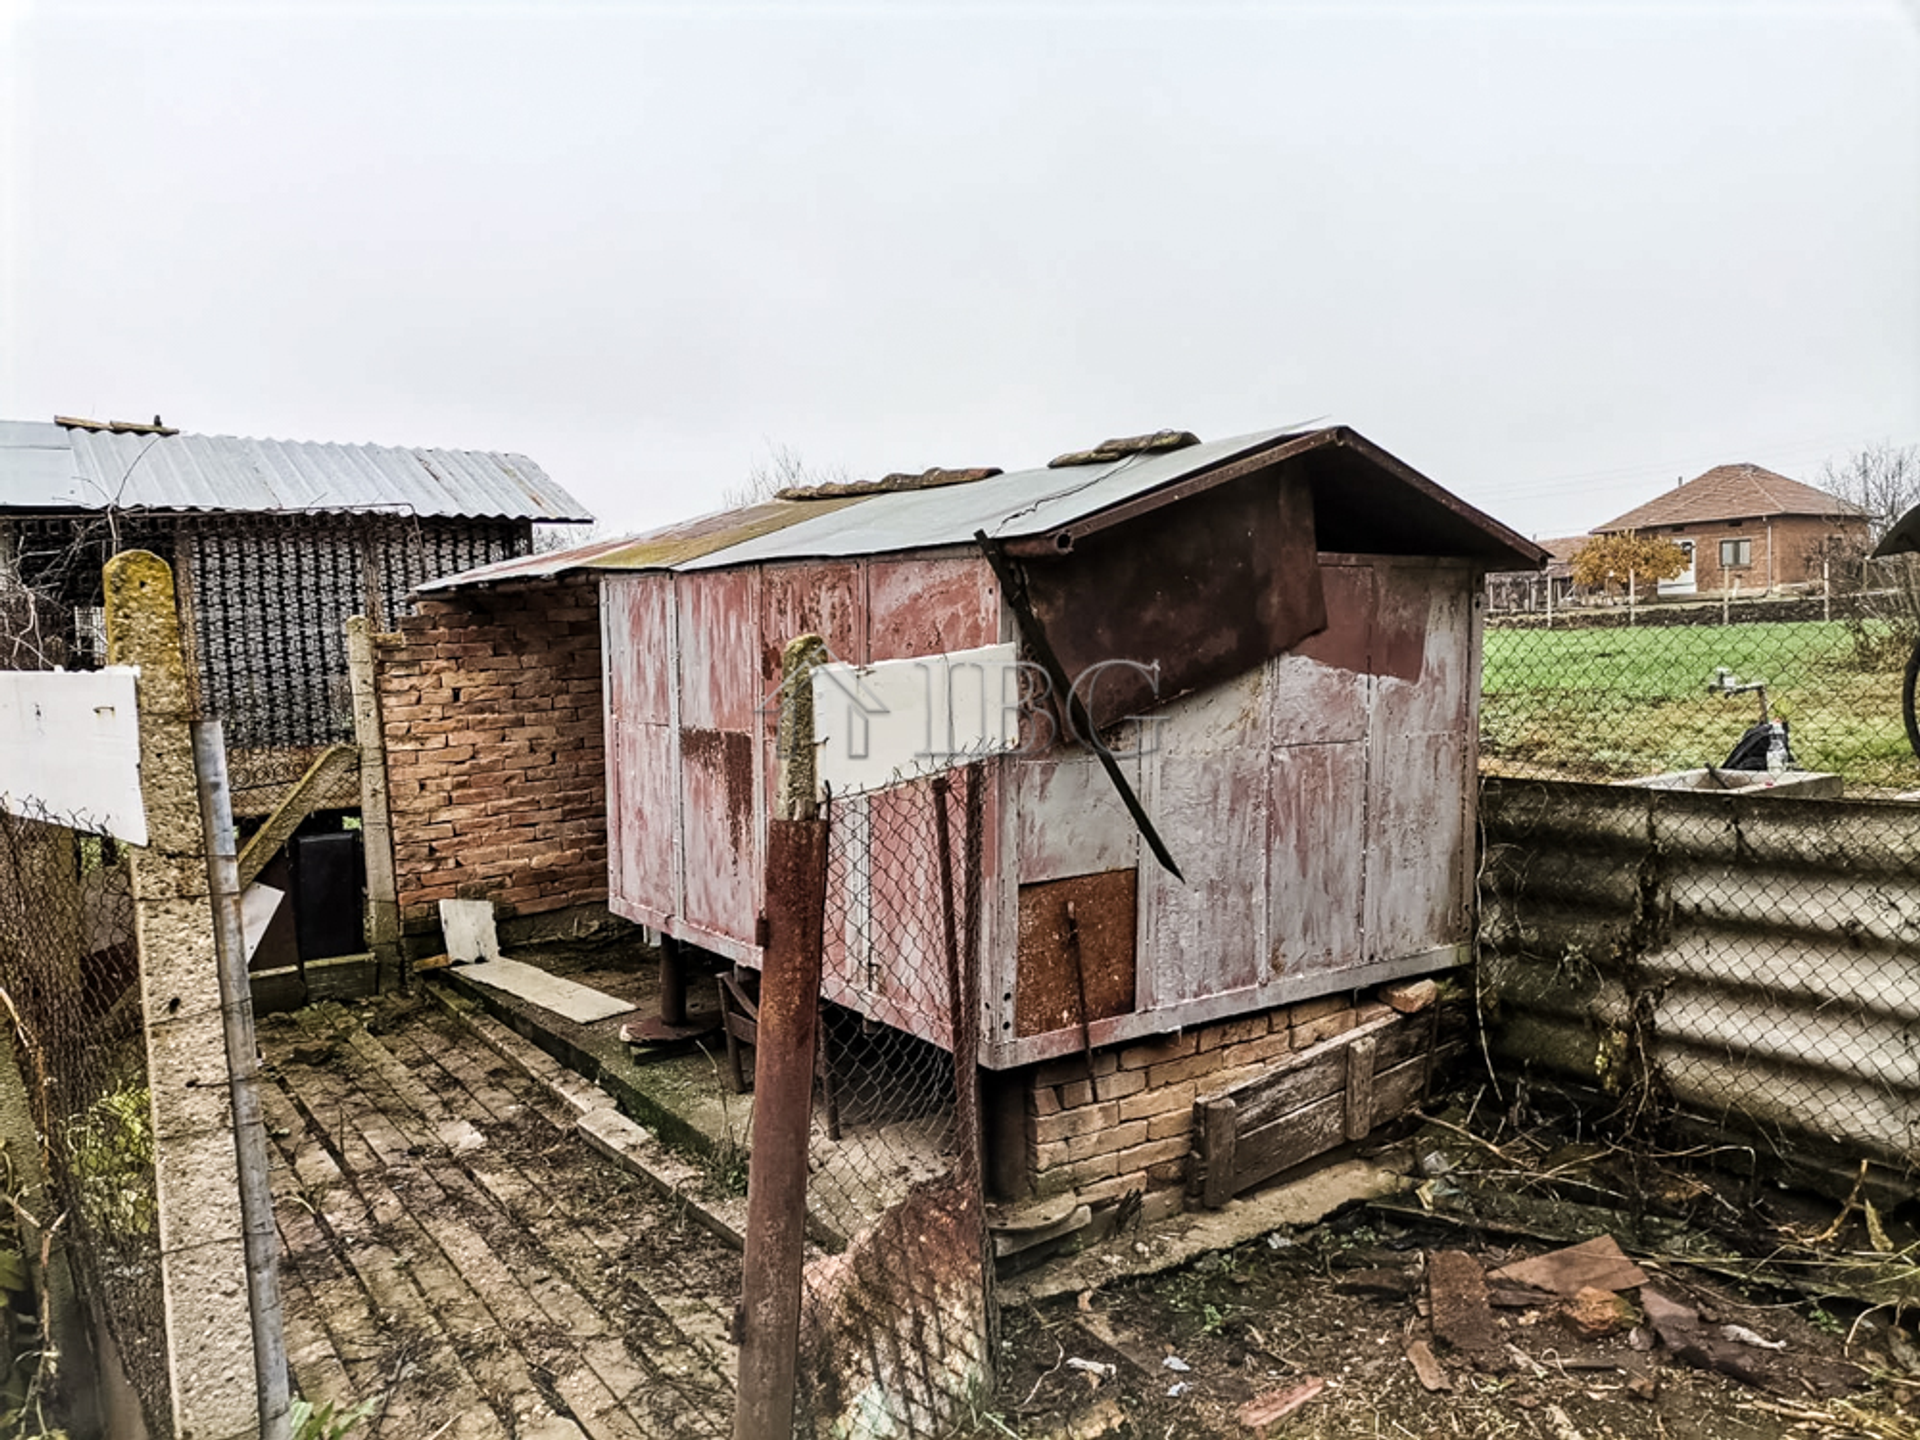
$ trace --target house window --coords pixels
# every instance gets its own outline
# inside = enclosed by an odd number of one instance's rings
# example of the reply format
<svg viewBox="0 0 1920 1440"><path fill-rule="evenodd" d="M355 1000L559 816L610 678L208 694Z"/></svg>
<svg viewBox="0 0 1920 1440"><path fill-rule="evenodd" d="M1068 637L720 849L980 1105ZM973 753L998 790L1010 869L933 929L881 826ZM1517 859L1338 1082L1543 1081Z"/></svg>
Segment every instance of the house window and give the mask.
<svg viewBox="0 0 1920 1440"><path fill-rule="evenodd" d="M1724 568L1743 568L1751 565L1751 540L1747 538L1721 540L1719 549L1720 565Z"/></svg>

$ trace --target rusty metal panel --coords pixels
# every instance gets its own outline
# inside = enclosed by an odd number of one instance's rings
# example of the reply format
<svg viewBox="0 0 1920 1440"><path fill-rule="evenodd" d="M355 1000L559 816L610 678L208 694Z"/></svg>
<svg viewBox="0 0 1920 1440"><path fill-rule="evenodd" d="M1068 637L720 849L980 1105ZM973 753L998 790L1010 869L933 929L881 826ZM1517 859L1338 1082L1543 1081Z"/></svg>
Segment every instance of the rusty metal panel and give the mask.
<svg viewBox="0 0 1920 1440"><path fill-rule="evenodd" d="M1267 749L1263 670L1258 669L1163 708L1155 733L1158 750L1143 764L1144 802L1186 878L1185 884L1155 867L1141 882L1142 927L1140 1009L1156 1009L1194 998L1254 987L1259 981L1267 950Z"/></svg>
<svg viewBox="0 0 1920 1440"><path fill-rule="evenodd" d="M679 731L681 783L683 787L684 917L693 925L744 943L752 943L762 884L759 860L762 844L755 813L753 738L744 731L683 728Z"/></svg>
<svg viewBox="0 0 1920 1440"><path fill-rule="evenodd" d="M1018 968L1014 1006L1014 1033L1021 1037L1042 1034L1131 1012L1135 1007L1137 870L1123 869L1019 886Z"/></svg>
<svg viewBox="0 0 1920 1440"><path fill-rule="evenodd" d="M754 738L760 720L758 571L723 571L674 576L674 600L677 613L677 733L679 753L681 903L677 912L690 926L751 945L760 903L763 812Z"/></svg>
<svg viewBox="0 0 1920 1440"><path fill-rule="evenodd" d="M680 665L680 725L683 729L749 732L756 725L755 712L762 698L757 679L761 672L757 570L686 573L675 577Z"/></svg>
<svg viewBox="0 0 1920 1440"><path fill-rule="evenodd" d="M1465 570L1431 565L1382 563L1378 568L1379 604L1375 624L1375 682L1368 800L1366 930L1369 958L1390 958L1461 941L1468 935L1473 772L1469 722L1474 697L1467 690L1472 671L1471 577Z"/></svg>
<svg viewBox="0 0 1920 1440"><path fill-rule="evenodd" d="M1367 564L1322 561L1321 570L1328 615L1327 629L1268 662L1269 736L1274 746L1363 740L1368 728L1371 699L1370 661L1375 597L1374 569Z"/></svg>
<svg viewBox="0 0 1920 1440"><path fill-rule="evenodd" d="M608 578L602 585L604 628L603 642L611 714L616 721L632 720L650 724L671 723L670 691L674 680L669 664L668 606L671 578L663 573Z"/></svg>
<svg viewBox="0 0 1920 1440"><path fill-rule="evenodd" d="M997 582L983 556L867 561L868 661L906 658L981 647L1000 641L1000 614Z"/></svg>
<svg viewBox="0 0 1920 1440"><path fill-rule="evenodd" d="M679 826L679 799L674 766L674 639L669 576L610 577L602 586L603 663L608 759L609 905L624 917L662 927L676 911L676 848Z"/></svg>
<svg viewBox="0 0 1920 1440"><path fill-rule="evenodd" d="M1138 863L1140 836L1107 775L1090 755L1061 749L1011 762L1019 881L1022 885L1106 871L1130 869ZM1128 756L1121 766L1130 783L1139 785L1139 760Z"/></svg>
<svg viewBox="0 0 1920 1440"><path fill-rule="evenodd" d="M819 633L836 659L859 663L865 659L864 577L857 560L770 565L761 569L759 586L758 667L754 678L760 694L756 731L763 795L776 793L779 759L777 751L778 705L782 655L786 644L802 633Z"/></svg>
<svg viewBox="0 0 1920 1440"><path fill-rule="evenodd" d="M1384 733L1458 734L1466 731L1469 712L1476 698L1470 687L1473 662L1472 573L1458 566L1383 562L1376 567L1378 594L1372 649L1376 689L1375 730Z"/></svg>
<svg viewBox="0 0 1920 1440"><path fill-rule="evenodd" d="M1312 501L1304 478L1284 470L1251 474L1169 508L1090 536L1067 555L1025 563L1033 606L1067 675L1075 680L1108 661L1133 661L1138 668L1106 668L1094 693L1080 692L1096 724L1101 726L1259 669L1266 660L1325 628L1326 610L1315 546Z"/></svg>
<svg viewBox="0 0 1920 1440"><path fill-rule="evenodd" d="M667 725L629 723L622 725L613 737L617 779L610 793L617 800L618 812L610 805L611 894L617 902L611 906L624 917L665 929L675 913L675 826L671 823L677 807L673 730ZM617 830L613 824L616 812L620 816Z"/></svg>
<svg viewBox="0 0 1920 1440"><path fill-rule="evenodd" d="M1283 746L1274 751L1268 775L1269 798L1267 851L1268 930L1265 980L1337 971L1360 963L1367 956L1363 926L1367 858L1366 799L1368 751L1364 741Z"/></svg>
<svg viewBox="0 0 1920 1440"><path fill-rule="evenodd" d="M1367 821L1366 933L1368 958L1388 959L1464 941L1470 936L1470 910L1463 880L1462 852L1473 844L1462 793L1473 781L1467 766L1466 737L1460 734L1413 734L1376 731L1371 750Z"/></svg>

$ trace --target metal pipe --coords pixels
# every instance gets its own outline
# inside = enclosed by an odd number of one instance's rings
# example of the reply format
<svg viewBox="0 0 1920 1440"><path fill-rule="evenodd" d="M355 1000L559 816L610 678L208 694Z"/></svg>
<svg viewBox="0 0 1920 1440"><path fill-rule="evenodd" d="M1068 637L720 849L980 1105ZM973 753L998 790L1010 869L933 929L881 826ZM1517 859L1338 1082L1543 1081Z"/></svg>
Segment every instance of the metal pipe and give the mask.
<svg viewBox="0 0 1920 1440"><path fill-rule="evenodd" d="M755 1042L755 1107L744 1253L734 1440L791 1440L807 1212L808 1151L819 1009L828 861L828 821L819 819L811 671L827 657L824 641L811 633L790 641L784 652L775 815L768 825L765 885L763 970Z"/></svg>
<svg viewBox="0 0 1920 1440"><path fill-rule="evenodd" d="M742 1282L742 1323L734 1440L791 1440L807 1208L807 1159L821 971L827 858L827 822L816 820L772 820L768 832L766 910L768 924L755 1051L755 1106Z"/></svg>
<svg viewBox="0 0 1920 1440"><path fill-rule="evenodd" d="M269 1187L266 1136L258 1092L259 1068L239 890L236 847L222 725L217 719L190 724L214 928L218 983L227 1056L256 1378L261 1440L291 1440L290 1381L277 1270L277 1236Z"/></svg>
<svg viewBox="0 0 1920 1440"><path fill-rule="evenodd" d="M687 993L685 957L679 939L664 936L660 946L659 979L660 988L659 1011L661 1021L668 1026L681 1026L687 1024Z"/></svg>

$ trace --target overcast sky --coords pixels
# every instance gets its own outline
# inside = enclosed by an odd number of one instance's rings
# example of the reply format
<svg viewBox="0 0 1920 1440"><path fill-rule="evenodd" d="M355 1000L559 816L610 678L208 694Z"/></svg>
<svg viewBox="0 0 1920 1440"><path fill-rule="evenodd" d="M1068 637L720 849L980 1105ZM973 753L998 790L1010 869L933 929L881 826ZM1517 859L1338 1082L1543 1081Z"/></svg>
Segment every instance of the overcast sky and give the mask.
<svg viewBox="0 0 1920 1440"><path fill-rule="evenodd" d="M1022 466L1118 434L1178 425L1210 439L1321 416L1346 423L1527 534L1577 533L1716 463L1748 459L1812 481L1822 460L1874 441L1920 442L1920 2L1243 5L99 5L0 0L0 417L152 417L201 432L523 451L619 532L707 511L780 446L818 468L865 475L938 464Z"/></svg>

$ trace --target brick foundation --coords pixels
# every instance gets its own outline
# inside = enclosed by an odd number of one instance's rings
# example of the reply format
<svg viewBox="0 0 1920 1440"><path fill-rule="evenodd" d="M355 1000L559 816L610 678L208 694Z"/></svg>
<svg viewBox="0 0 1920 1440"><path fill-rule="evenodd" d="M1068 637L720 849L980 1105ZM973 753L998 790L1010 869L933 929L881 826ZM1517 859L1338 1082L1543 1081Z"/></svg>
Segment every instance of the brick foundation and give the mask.
<svg viewBox="0 0 1920 1440"><path fill-rule="evenodd" d="M438 931L437 903L448 898L490 898L505 922L582 905L604 906L607 893L605 766L597 584L574 578L507 594L476 590L425 602L377 647L378 684L386 746L398 892L403 932L412 938Z"/></svg>
<svg viewBox="0 0 1920 1440"><path fill-rule="evenodd" d="M1034 1193L1045 1197L1073 1192L1081 1202L1097 1207L1141 1190L1150 1216L1184 1209L1196 1100L1268 1073L1286 1056L1393 1013L1381 998L1345 994L1305 1001L1095 1053L1063 1057L1034 1067L1024 1084L1026 1171Z"/></svg>

